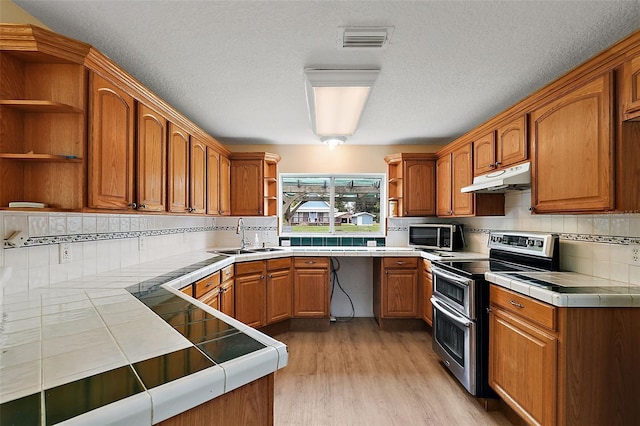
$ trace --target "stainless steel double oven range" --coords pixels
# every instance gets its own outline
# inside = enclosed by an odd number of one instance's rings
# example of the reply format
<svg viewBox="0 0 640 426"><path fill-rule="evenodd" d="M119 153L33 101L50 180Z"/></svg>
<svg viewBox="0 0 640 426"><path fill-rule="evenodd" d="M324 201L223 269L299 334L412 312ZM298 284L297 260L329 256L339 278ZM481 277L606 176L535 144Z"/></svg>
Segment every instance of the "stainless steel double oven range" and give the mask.
<svg viewBox="0 0 640 426"><path fill-rule="evenodd" d="M434 350L453 374L472 395L484 398L497 397L488 384L489 320L488 316L489 300L489 284L484 278L485 272L513 272L559 270L559 245L558 236L554 234L511 232L492 232L489 237L489 259L468 261L467 260L437 261L432 262L433 284L433 295L431 299L433 307L433 344Z"/></svg>

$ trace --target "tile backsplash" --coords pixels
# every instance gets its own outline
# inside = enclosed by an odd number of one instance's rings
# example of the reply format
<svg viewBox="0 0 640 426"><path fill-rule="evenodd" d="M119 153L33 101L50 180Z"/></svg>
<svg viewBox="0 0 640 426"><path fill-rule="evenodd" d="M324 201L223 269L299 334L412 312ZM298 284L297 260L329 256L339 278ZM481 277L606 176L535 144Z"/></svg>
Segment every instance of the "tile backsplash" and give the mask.
<svg viewBox="0 0 640 426"><path fill-rule="evenodd" d="M91 276L109 270L141 263L173 255L210 247L236 247L240 245L240 235L236 233L238 217L204 217L161 215L140 215L16 212L2 211L0 215L0 235L6 238L15 231L20 231L28 238L24 247L16 248L0 245L0 296L46 286L63 281ZM256 235L267 245L278 245L277 222L275 217L245 218L245 238L253 243ZM71 249L70 263L60 263L60 243L68 243Z"/></svg>
<svg viewBox="0 0 640 426"><path fill-rule="evenodd" d="M25 246L20 248L0 247L0 295L46 286L62 281L91 276L104 271L137 264L207 247L239 247L240 235L236 233L238 217L195 217L191 216L58 213L2 211L0 215L0 234L7 238L13 231L21 231L28 238ZM640 285L640 265L632 261L631 251L640 241L640 214L570 215L531 215L528 209L530 204L530 191L506 193L506 215L498 217L460 218L454 221L465 225L466 249L487 254L488 230L515 230L559 233L561 240L561 269ZM277 217L246 217L245 222L245 238L249 246L254 245L257 237L259 245L275 246L279 244L277 232ZM436 218L388 218L388 236L377 244L393 247L407 247L407 226L411 223L447 223L453 220ZM70 243L71 258L69 263L59 263L59 243ZM351 238L351 245L359 244ZM329 245L326 240L321 245Z"/></svg>
<svg viewBox="0 0 640 426"><path fill-rule="evenodd" d="M507 191L505 202L505 216L449 219L431 218L390 218L387 246L404 246L408 245L407 226L411 223L460 223L464 225L466 250L488 254L487 243L489 230L511 230L558 233L560 237L560 266L562 270L576 272L640 285L640 264L632 262L632 249L640 243L640 214L562 215L533 215L528 211L531 204L531 191Z"/></svg>

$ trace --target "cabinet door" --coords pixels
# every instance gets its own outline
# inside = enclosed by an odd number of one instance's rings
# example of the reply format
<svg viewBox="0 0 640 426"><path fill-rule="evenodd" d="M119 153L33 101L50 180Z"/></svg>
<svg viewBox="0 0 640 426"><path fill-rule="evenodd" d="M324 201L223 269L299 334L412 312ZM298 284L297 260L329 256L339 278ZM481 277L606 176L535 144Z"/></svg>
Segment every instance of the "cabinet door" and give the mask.
<svg viewBox="0 0 640 426"><path fill-rule="evenodd" d="M621 107L623 114L623 120L630 120L640 118L640 56L637 56L626 63L623 68L620 97L623 101Z"/></svg>
<svg viewBox="0 0 640 426"><path fill-rule="evenodd" d="M166 199L166 148L167 120L155 111L143 104L138 103L137 129L138 133L137 138L137 209L143 211L164 211Z"/></svg>
<svg viewBox="0 0 640 426"><path fill-rule="evenodd" d="M497 132L496 165L499 168L504 168L525 160L528 158L526 126L526 119L524 115L499 128Z"/></svg>
<svg viewBox="0 0 640 426"><path fill-rule="evenodd" d="M407 317L414 318L418 317L418 274L416 270L402 269L385 269L382 284L382 318Z"/></svg>
<svg viewBox="0 0 640 426"><path fill-rule="evenodd" d="M468 143L452 152L452 183L451 187L452 193L452 206L453 214L459 216L468 216L474 214L474 199L472 193L462 193L461 188L472 184L473 180L472 144Z"/></svg>
<svg viewBox="0 0 640 426"><path fill-rule="evenodd" d="M189 206L188 202L189 190L189 165L190 137L188 133L173 123L169 123L168 178L168 210L171 212L183 213L188 211Z"/></svg>
<svg viewBox="0 0 640 426"><path fill-rule="evenodd" d="M220 205L219 201L220 197L219 187L220 169L220 156L219 152L211 147L207 147L207 214L212 215L220 215Z"/></svg>
<svg viewBox="0 0 640 426"><path fill-rule="evenodd" d="M329 315L329 273L328 269L300 269L296 268L294 276L293 316L297 318L327 318Z"/></svg>
<svg viewBox="0 0 640 426"><path fill-rule="evenodd" d="M272 323L290 318L292 313L292 290L290 269L272 272L268 272L267 283L267 323Z"/></svg>
<svg viewBox="0 0 640 426"><path fill-rule="evenodd" d="M231 208L230 203L231 198L230 195L230 162L229 158L224 155L220 155L220 159L219 188L219 215L230 215Z"/></svg>
<svg viewBox="0 0 640 426"><path fill-rule="evenodd" d="M232 317L235 317L235 300L234 281L235 280L231 279L224 282L220 285L220 306L219 310L224 313Z"/></svg>
<svg viewBox="0 0 640 426"><path fill-rule="evenodd" d="M435 200L435 162L428 160L406 160L404 163L404 183L406 186L404 192L405 195L403 216L424 216L435 215L436 211Z"/></svg>
<svg viewBox="0 0 640 426"><path fill-rule="evenodd" d="M533 155L532 196L535 212L541 213L556 212L607 211L614 208L613 185L613 149L614 145L612 119L612 77L608 73L535 110L531 114L532 149Z"/></svg>
<svg viewBox="0 0 640 426"><path fill-rule="evenodd" d="M423 303L423 318L427 324L432 325L432 321L433 311L432 304L430 300L432 295L433 290L432 275L430 270L427 265L429 262L425 260L425 266L422 273L423 297L422 301Z"/></svg>
<svg viewBox="0 0 640 426"><path fill-rule="evenodd" d="M263 197L262 193L263 177L263 161L259 160L233 160L231 163L231 215L235 216L250 215L263 215Z"/></svg>
<svg viewBox="0 0 640 426"><path fill-rule="evenodd" d="M217 310L220 310L220 287L217 286L211 290L207 293L198 299L200 301Z"/></svg>
<svg viewBox="0 0 640 426"><path fill-rule="evenodd" d="M548 425L556 424L557 376L557 340L554 336L515 317L493 305L490 313L489 354L489 384L511 408L529 423Z"/></svg>
<svg viewBox="0 0 640 426"><path fill-rule="evenodd" d="M251 274L253 275L236 276L235 282L236 304L236 319L252 327L261 327L266 325L266 286L264 274Z"/></svg>
<svg viewBox="0 0 640 426"><path fill-rule="evenodd" d="M89 175L89 190L88 203L90 208L111 209L126 209L132 207L133 200L134 168L134 101L132 97L111 83L96 74L91 74L91 114L88 167Z"/></svg>
<svg viewBox="0 0 640 426"><path fill-rule="evenodd" d="M190 209L188 209L191 213L202 214L206 213L207 203L207 147L205 143L193 136L191 139L190 151L189 174L190 179L189 186L189 203Z"/></svg>
<svg viewBox="0 0 640 426"><path fill-rule="evenodd" d="M485 174L492 171L496 168L495 136L495 132L493 131L488 134L477 139L473 144L473 152L474 176Z"/></svg>
<svg viewBox="0 0 640 426"><path fill-rule="evenodd" d="M437 195L437 216L449 216L453 214L452 208L451 189L451 156L450 154L438 159L436 163L436 173Z"/></svg>

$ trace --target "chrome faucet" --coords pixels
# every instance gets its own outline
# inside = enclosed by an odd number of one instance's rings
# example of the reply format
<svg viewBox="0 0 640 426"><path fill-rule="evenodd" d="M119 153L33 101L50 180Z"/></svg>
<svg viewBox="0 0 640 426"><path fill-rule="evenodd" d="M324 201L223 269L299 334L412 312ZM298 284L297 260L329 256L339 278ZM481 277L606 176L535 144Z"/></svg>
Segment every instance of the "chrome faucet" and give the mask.
<svg viewBox="0 0 640 426"><path fill-rule="evenodd" d="M236 235L241 233L241 249L243 249L244 250L247 246L247 242L245 239L245 227L244 220L241 216L238 220L236 231Z"/></svg>

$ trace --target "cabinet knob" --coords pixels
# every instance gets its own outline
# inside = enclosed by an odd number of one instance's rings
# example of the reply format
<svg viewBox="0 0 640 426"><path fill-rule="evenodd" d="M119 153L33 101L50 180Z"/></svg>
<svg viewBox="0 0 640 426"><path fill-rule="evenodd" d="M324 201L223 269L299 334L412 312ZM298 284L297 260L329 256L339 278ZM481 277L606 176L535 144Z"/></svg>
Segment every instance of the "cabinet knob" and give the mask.
<svg viewBox="0 0 640 426"><path fill-rule="evenodd" d="M191 213L192 212L196 209L193 209L195 208L189 207L187 208L187 212Z"/></svg>
<svg viewBox="0 0 640 426"><path fill-rule="evenodd" d="M138 205L137 209L144 209L148 208L146 206L146 204L141 204L139 205Z"/></svg>
<svg viewBox="0 0 640 426"><path fill-rule="evenodd" d="M266 276L262 275L260 277L261 280L265 279L265 277Z"/></svg>
<svg viewBox="0 0 640 426"><path fill-rule="evenodd" d="M129 204L128 203L128 207L132 209L136 209L137 208L137 204L134 202Z"/></svg>
<svg viewBox="0 0 640 426"><path fill-rule="evenodd" d="M494 163L495 167L497 167L502 164L501 162L497 161Z"/></svg>
<svg viewBox="0 0 640 426"><path fill-rule="evenodd" d="M488 167L492 169L496 168L496 164L495 163L491 163L487 165L489 166Z"/></svg>
<svg viewBox="0 0 640 426"><path fill-rule="evenodd" d="M528 210L533 212L534 210L535 212L535 207L531 206Z"/></svg>

